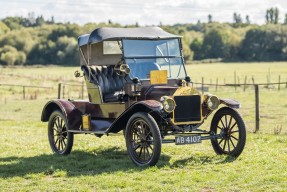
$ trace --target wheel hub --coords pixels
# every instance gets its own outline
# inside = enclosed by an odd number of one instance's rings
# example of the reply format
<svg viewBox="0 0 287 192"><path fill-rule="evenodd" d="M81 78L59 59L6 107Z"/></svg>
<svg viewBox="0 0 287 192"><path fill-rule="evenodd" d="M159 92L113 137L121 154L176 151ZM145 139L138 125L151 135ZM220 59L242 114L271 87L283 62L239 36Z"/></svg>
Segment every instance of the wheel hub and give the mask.
<svg viewBox="0 0 287 192"><path fill-rule="evenodd" d="M230 137L230 130L228 128L224 128L221 132L222 137L225 139L231 138Z"/></svg>

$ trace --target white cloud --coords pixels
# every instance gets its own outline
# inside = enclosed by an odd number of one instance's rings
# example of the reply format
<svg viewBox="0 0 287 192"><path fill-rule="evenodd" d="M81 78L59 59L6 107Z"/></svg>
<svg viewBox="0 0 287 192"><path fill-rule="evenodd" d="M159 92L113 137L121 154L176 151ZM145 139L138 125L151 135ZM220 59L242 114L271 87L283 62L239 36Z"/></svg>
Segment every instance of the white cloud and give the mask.
<svg viewBox="0 0 287 192"><path fill-rule="evenodd" d="M287 14L287 9L285 0L239 0L203 0L156 0L158 1L150 0L140 1L124 0L120 1L112 0L105 1L93 0L48 0L44 1L32 0L9 0L11 1L0 0L1 7L6 7L0 11L0 18L3 18L7 16L27 16L29 12L35 12L35 15L42 15L46 18L55 17L56 21L67 22L75 22L81 24L89 22L106 22L109 20L123 24L133 24L137 22L141 25L157 25L160 21L164 24L187 23L195 23L198 19L205 23L207 20L207 15L212 14L214 21L227 22L232 22L232 17L234 12L241 14L243 20L248 14L252 22L263 24L265 20L265 13L267 8L274 7L278 7L281 13L280 17L283 22L285 12Z"/></svg>

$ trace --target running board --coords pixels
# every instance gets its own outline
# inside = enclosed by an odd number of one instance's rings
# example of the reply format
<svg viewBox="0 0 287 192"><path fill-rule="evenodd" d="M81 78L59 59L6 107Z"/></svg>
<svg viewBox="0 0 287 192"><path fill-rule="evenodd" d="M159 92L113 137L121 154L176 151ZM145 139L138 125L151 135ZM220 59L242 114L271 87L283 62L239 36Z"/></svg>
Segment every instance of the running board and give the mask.
<svg viewBox="0 0 287 192"><path fill-rule="evenodd" d="M105 132L101 131L96 131L90 130L92 131L86 130L69 130L68 132L74 133L85 134L91 134L102 135L107 134Z"/></svg>

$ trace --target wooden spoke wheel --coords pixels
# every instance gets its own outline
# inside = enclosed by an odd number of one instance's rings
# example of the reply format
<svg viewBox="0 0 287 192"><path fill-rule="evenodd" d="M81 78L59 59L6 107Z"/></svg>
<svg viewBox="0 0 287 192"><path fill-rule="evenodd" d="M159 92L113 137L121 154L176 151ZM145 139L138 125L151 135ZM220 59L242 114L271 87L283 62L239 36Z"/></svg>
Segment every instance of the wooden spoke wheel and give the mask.
<svg viewBox="0 0 287 192"><path fill-rule="evenodd" d="M156 164L160 156L161 150L161 139L160 132L158 126L156 122L152 116L146 113L138 112L133 115L129 120L125 132L126 144L129 155L131 159L136 165L141 166L145 166L147 165L152 166Z"/></svg>
<svg viewBox="0 0 287 192"><path fill-rule="evenodd" d="M214 151L218 154L225 154L236 157L240 155L242 152L244 148L246 141L246 130L244 122L240 114L235 110L231 108L227 107L223 107L216 112L212 120L211 125L211 129L210 127L211 134L220 134L221 138L217 139L212 139L211 141Z"/></svg>
<svg viewBox="0 0 287 192"><path fill-rule="evenodd" d="M49 119L48 128L48 137L51 149L52 149L54 153L58 154L65 155L70 153L73 145L73 133L68 132L66 125L66 119L62 113L63 112L61 112L57 110L52 113Z"/></svg>

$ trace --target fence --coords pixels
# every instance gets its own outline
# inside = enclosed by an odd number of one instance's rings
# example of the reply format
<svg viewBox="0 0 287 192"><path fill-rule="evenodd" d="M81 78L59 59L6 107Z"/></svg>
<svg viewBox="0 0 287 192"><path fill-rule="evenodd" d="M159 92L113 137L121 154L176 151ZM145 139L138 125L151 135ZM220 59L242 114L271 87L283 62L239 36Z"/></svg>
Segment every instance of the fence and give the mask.
<svg viewBox="0 0 287 192"><path fill-rule="evenodd" d="M84 82L80 83L82 84L75 84L63 83L59 83L58 86L58 97L56 98L60 99L61 97L61 92L62 94L62 98L65 98L65 88L68 86L75 87L79 87L79 86L81 87L81 91L80 91L81 93L80 98L83 99L84 99Z"/></svg>
<svg viewBox="0 0 287 192"><path fill-rule="evenodd" d="M287 82L280 82L280 75L278 83L264 83L258 84L254 83L250 84L245 83L243 84L218 84L218 80L215 84L205 84L203 77L201 83L193 83L193 86L203 93L209 91L214 91L216 96L218 94L222 97L229 97L238 99L238 100L245 105L241 109L247 118L249 127L254 127L249 125L252 124L255 126L252 132L256 132L261 131L261 128L263 128L263 132L272 132L278 134L283 131L283 132L287 133L286 127L287 123L286 112L287 114L287 103L285 99L287 92ZM253 114L250 113L251 110Z"/></svg>
<svg viewBox="0 0 287 192"><path fill-rule="evenodd" d="M201 83L193 83L194 88L195 87L203 93L208 91L221 98L232 98L240 101L242 106L240 110L244 117L249 132L261 132L278 134L279 133L287 133L287 104L286 100L287 90L287 82L256 84L246 84L248 83L240 84L218 84L217 80L215 84L209 83L205 83L203 78ZM32 94L31 90L40 89L43 91L38 93L45 95L44 100L57 98L69 99L67 98L76 99L87 99L84 82L78 83L66 83L62 82L55 86L51 87L47 86L14 85L12 84L0 84L0 87L8 87L9 89L6 94L9 99L9 94L14 94L9 87L18 87L18 92L13 96L19 99L30 99L26 96ZM40 99L44 97L39 96L33 99Z"/></svg>
<svg viewBox="0 0 287 192"><path fill-rule="evenodd" d="M21 87L22 89L22 95L23 95L22 97L25 101L26 97L26 88L46 89L53 89L53 87L42 86L38 86L24 85L7 84L0 84L0 86L13 87Z"/></svg>

